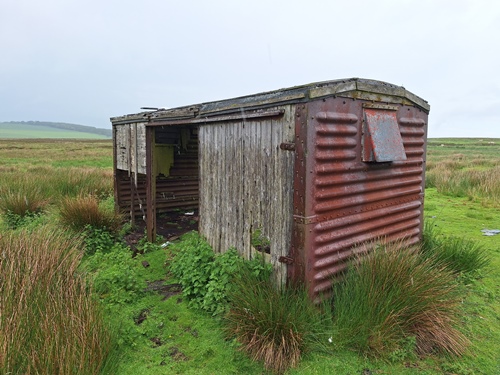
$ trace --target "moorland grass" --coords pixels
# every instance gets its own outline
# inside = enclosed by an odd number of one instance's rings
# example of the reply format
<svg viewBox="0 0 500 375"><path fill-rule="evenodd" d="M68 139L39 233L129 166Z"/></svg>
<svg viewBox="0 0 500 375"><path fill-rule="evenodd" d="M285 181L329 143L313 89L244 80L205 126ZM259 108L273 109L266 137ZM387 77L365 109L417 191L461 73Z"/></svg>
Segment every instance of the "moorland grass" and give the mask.
<svg viewBox="0 0 500 375"><path fill-rule="evenodd" d="M9 189L1 192L0 197L0 212L4 218L7 224L10 228L14 229L21 225L26 221L26 218L31 218L41 213L47 205L49 203L37 188L30 190L15 190Z"/></svg>
<svg viewBox="0 0 500 375"><path fill-rule="evenodd" d="M326 320L316 305L311 301L305 288L298 286L290 286L279 288L273 283L269 277L263 277L252 272L248 269L241 268L233 282L233 288L229 289L228 296L230 307L225 319L226 330L230 337L235 337L242 346L241 349L248 353L252 359L263 362L265 368L279 374L283 373L290 368L296 367L304 353L319 347L322 341L326 342Z"/></svg>
<svg viewBox="0 0 500 375"><path fill-rule="evenodd" d="M76 197L67 197L62 199L60 206L60 219L63 225L70 227L78 231L82 231L88 226L100 229L105 229L113 233L117 232L122 222L123 218L119 213L115 212L114 208L110 208L100 204L99 200L93 195L81 195Z"/></svg>
<svg viewBox="0 0 500 375"><path fill-rule="evenodd" d="M0 157L3 167L12 167L21 173L34 166L55 167L64 164L65 167L78 166L76 167L105 168L112 169L112 140L106 140L102 141L72 140L38 139L10 140L4 140L0 139Z"/></svg>
<svg viewBox="0 0 500 375"><path fill-rule="evenodd" d="M334 286L334 327L336 332L335 339L338 345L353 348L362 352L385 356L406 347L409 341L414 340L416 353L427 354L442 352L457 355L463 354L469 343L466 337L456 328L460 315L460 296L456 281L452 273L432 260L422 258L418 252L403 246L399 243L379 243L367 254L353 261L344 279Z"/></svg>
<svg viewBox="0 0 500 375"><path fill-rule="evenodd" d="M113 191L112 180L112 172L107 170L92 168L56 168L43 166L39 166L22 173L13 173L7 178L0 181L0 193L3 195L11 191L19 192L26 195L36 193L39 198L56 205L63 197L75 197L82 194L91 194L103 198L111 195Z"/></svg>
<svg viewBox="0 0 500 375"><path fill-rule="evenodd" d="M93 374L103 373L113 361L110 361L113 344L112 336L103 322L100 309L90 292L89 287L84 279L78 272L82 252L79 238L72 237L52 228L44 227L34 231L7 232L0 235L0 273L2 277L0 284L0 373L7 374Z"/></svg>
<svg viewBox="0 0 500 375"><path fill-rule="evenodd" d="M481 271L487 267L490 262L490 258L483 246L475 241L466 238L462 238L454 236L445 236L439 233L432 221L425 221L422 243L420 250L422 256L444 265L455 274L470 277L478 276Z"/></svg>
<svg viewBox="0 0 500 375"><path fill-rule="evenodd" d="M436 187L439 192L445 194L462 197L468 197L473 200L477 200L481 198L486 198L492 203L496 205L500 205L500 166L485 170L463 169L456 169L450 168L447 162L443 162L435 167L427 173L427 187Z"/></svg>
<svg viewBox="0 0 500 375"><path fill-rule="evenodd" d="M426 188L434 187L442 194L460 197L467 197L472 200L482 201L486 204L500 205L500 142L496 139L475 140L473 139L457 140L429 139L428 158L426 168Z"/></svg>

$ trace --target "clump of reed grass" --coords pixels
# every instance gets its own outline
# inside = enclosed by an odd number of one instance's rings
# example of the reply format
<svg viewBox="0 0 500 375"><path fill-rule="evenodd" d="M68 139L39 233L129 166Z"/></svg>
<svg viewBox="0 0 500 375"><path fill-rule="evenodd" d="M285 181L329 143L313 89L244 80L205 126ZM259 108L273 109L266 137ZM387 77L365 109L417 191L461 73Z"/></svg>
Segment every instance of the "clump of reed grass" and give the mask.
<svg viewBox="0 0 500 375"><path fill-rule="evenodd" d="M7 190L2 192L2 196L0 199L0 210L4 213L10 212L11 213L23 217L29 215L40 213L46 206L48 202L41 193L40 190L35 188L36 189L24 189L16 191L12 190Z"/></svg>
<svg viewBox="0 0 500 375"><path fill-rule="evenodd" d="M86 281L77 271L81 256L81 242L79 238L71 237L59 231L43 227L35 231L18 231L0 235L0 273L2 278L0 284L0 373L8 374L97 374L112 362L113 340L109 330L103 322L100 309L90 292Z"/></svg>
<svg viewBox="0 0 500 375"><path fill-rule="evenodd" d="M395 351L401 350L402 344L414 339L416 352L420 354L430 354L436 352L443 352L455 355L461 355L469 344L468 340L456 327L459 321L460 313L459 307L460 297L454 275L443 266L430 259L423 259L418 252L396 243L373 245L374 249L353 262L343 280L334 286L334 326L336 331L335 340L342 345L353 347L360 351L381 355L385 355Z"/></svg>
<svg viewBox="0 0 500 375"><path fill-rule="evenodd" d="M0 210L4 217L9 227L14 228L22 225L28 218L32 218L40 214L44 210L48 203L48 202L41 193L40 190L35 188L36 189L21 189L16 191L14 190L8 189L1 194L0 203Z"/></svg>
<svg viewBox="0 0 500 375"><path fill-rule="evenodd" d="M54 190L54 194L65 197L68 196L73 197L77 197L81 195L91 195L99 197L105 197L113 194L113 180L112 171L108 170L93 168L78 168L74 167L69 169L59 168L55 168L55 172L47 181L47 186L52 185Z"/></svg>
<svg viewBox="0 0 500 375"><path fill-rule="evenodd" d="M445 265L451 272L472 277L477 276L481 270L489 265L490 259L486 251L481 245L474 241L469 239L452 236L444 236L439 233L431 222L426 221L424 225L423 237L421 251L422 256L430 259Z"/></svg>
<svg viewBox="0 0 500 375"><path fill-rule="evenodd" d="M226 328L228 334L236 338L242 345L242 350L246 351L253 359L264 363L265 368L279 374L298 364L302 354L320 342L319 338L324 329L324 320L319 310L309 298L305 289L301 287L278 288L271 282L269 277L263 278L248 270L242 269L228 293L230 308L225 318Z"/></svg>
<svg viewBox="0 0 500 375"><path fill-rule="evenodd" d="M122 215L115 212L113 208L100 203L98 199L92 195L81 195L77 197L67 197L62 200L60 208L60 218L63 224L78 230L83 230L87 227L97 228L109 230L111 232L116 232L118 229L122 221Z"/></svg>

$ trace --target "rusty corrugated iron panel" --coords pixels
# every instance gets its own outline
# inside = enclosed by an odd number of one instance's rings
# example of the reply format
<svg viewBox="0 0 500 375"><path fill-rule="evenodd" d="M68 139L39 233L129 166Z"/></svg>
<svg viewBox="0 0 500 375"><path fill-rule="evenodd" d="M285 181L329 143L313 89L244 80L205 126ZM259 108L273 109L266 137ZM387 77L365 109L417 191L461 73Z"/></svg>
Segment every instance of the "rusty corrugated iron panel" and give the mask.
<svg viewBox="0 0 500 375"><path fill-rule="evenodd" d="M156 182L156 200L157 212L160 213L182 208L197 208L198 204L199 196L198 190L199 182L197 178L190 179L188 178L172 178L164 179L158 178ZM136 216L143 216L146 208L146 181L144 175L139 175L137 189L131 190L130 178L124 171L118 171L117 176L117 186L120 193L118 202L119 206L122 211L128 211L132 197L131 194L133 190L134 208L134 212ZM142 203L142 210L140 206Z"/></svg>
<svg viewBox="0 0 500 375"><path fill-rule="evenodd" d="M380 238L391 240L403 239L415 244L421 236L424 171L424 155L426 114L414 107L400 106L395 110L363 108L358 101L340 98L332 98L309 104L308 146L309 156L307 161L306 186L307 195L304 215L295 218L305 226L307 256L305 276L312 297L319 299L321 295L330 293L333 279L345 270L357 245ZM388 118L397 125L397 135L393 128L386 136L398 139L401 144L397 145L399 157L403 151L406 160L380 163L363 162L363 123L367 118L367 112L372 116ZM387 154L391 155L390 142L388 146Z"/></svg>

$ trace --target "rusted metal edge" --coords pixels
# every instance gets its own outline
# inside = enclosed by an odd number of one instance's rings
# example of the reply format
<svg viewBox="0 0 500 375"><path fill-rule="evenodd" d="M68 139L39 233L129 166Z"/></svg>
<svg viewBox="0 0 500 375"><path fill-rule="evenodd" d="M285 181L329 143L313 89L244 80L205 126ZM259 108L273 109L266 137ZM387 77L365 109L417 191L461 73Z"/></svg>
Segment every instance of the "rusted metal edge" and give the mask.
<svg viewBox="0 0 500 375"><path fill-rule="evenodd" d="M404 88L380 81L356 78L351 78L314 83L234 98L186 106L170 109L161 109L157 111L146 111L135 114L114 117L110 118L113 125L117 125L134 122L143 122L151 119L178 118L176 119L190 118L209 117L213 115L225 113L234 113L243 109L255 109L269 107L278 104L282 105L302 102L327 96L343 96L355 98L364 98L368 100L385 101L389 103L416 105L428 112L430 107L426 101L408 91Z"/></svg>
<svg viewBox="0 0 500 375"><path fill-rule="evenodd" d="M396 111L400 108L398 106L381 104L377 103L363 103L362 106L363 108L372 109L376 109L387 110Z"/></svg>
<svg viewBox="0 0 500 375"><path fill-rule="evenodd" d="M253 97L253 100L246 102L243 98L219 102L217 103L210 103L204 106L200 114L201 115L209 115L215 113L228 112L241 111L241 109L257 108L262 107L279 104L295 103L306 99L306 94L302 91L297 93L292 93L283 95L263 94L258 94Z"/></svg>
<svg viewBox="0 0 500 375"><path fill-rule="evenodd" d="M430 106L427 101L408 91L403 87L394 85L384 82L361 79L356 79L355 81L351 81L331 86L327 86L309 89L309 98L314 99L329 96L345 96L353 98L369 100L399 104L416 105L428 112L430 111Z"/></svg>
<svg viewBox="0 0 500 375"><path fill-rule="evenodd" d="M306 183L305 178L300 178L306 175L306 146L308 131L308 107L304 104L300 104L296 107L295 126L294 166L293 181L293 199L292 203L294 216L301 216L305 215L305 209L306 201L305 197L306 191ZM287 263L287 283L292 284L300 282L304 280L305 276L306 244L306 230L305 225L294 220L292 223L292 236L290 246L287 257L293 259L294 263Z"/></svg>
<svg viewBox="0 0 500 375"><path fill-rule="evenodd" d="M298 215L293 215L293 219L295 223L300 224L312 224L338 218L338 217L372 211L376 209L381 208L397 205L397 204L408 203L414 201L423 201L423 193L421 193L404 199L400 199L393 201L389 204L370 205L370 208L352 209L353 208L339 210L336 214L323 214L310 216L306 217Z"/></svg>
<svg viewBox="0 0 500 375"><path fill-rule="evenodd" d="M249 112L243 112L239 114L211 117L191 118L189 119L177 120L162 119L158 118L145 125L149 127L154 126L168 126L173 125L196 124L203 124L216 123L230 121L244 121L250 119L280 117L286 112L282 109L277 109L279 110L262 111L247 113Z"/></svg>

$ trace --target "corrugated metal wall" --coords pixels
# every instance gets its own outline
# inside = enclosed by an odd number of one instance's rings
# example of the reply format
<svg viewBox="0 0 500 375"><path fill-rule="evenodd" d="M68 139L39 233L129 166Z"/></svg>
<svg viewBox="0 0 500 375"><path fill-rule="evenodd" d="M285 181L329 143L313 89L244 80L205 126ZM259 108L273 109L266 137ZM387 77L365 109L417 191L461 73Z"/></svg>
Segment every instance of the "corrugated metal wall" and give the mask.
<svg viewBox="0 0 500 375"><path fill-rule="evenodd" d="M306 182L305 213L303 218L305 241L305 275L312 296L316 297L329 292L333 277L345 269L355 245L381 237L391 240L405 238L411 243L417 242L421 236L423 192L425 167L425 146L427 114L412 106L398 106L397 119L407 160L386 163L362 162L363 126L364 117L362 101L343 98L330 98L322 101L312 102L308 104L307 146L309 151L306 155Z"/></svg>
<svg viewBox="0 0 500 375"><path fill-rule="evenodd" d="M286 106L281 117L260 119L255 118L245 121L228 121L199 127L200 193L200 233L205 236L216 252L225 252L228 248L235 247L245 257L250 258L255 251L251 244L251 236L257 229L270 240L270 259L277 273L277 279L284 281L286 277L286 266L278 261L280 256L287 255L291 240L293 169L294 156L292 152L280 149L280 144L294 142L294 106Z"/></svg>

